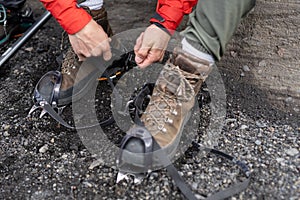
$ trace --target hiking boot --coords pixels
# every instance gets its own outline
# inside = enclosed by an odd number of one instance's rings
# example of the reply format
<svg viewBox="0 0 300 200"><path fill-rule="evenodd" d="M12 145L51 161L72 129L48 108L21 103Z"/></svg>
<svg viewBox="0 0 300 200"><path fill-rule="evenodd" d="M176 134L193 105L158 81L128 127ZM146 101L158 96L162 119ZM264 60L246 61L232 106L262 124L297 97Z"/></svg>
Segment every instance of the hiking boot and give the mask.
<svg viewBox="0 0 300 200"><path fill-rule="evenodd" d="M13 37L18 37L22 35L34 22L34 21L31 8L25 5L24 6L25 0L21 0L23 1L11 1L7 2L3 1L0 1L0 45L3 44Z"/></svg>
<svg viewBox="0 0 300 200"><path fill-rule="evenodd" d="M96 70L95 66L85 65L83 70L79 70L82 63L71 47L66 51L67 52L62 63L61 69L62 79L58 99L57 105L62 106L71 103L72 99L75 101L79 100L88 90L87 89L91 83L96 80L97 76ZM107 14L106 9L102 8L98 10L94 10L92 11L85 7L84 8L93 18L104 30L109 37L113 34L107 18ZM39 89L40 92L45 99L50 99L51 92L53 88L53 82L56 81L48 77L44 82ZM51 83L45 83L48 81ZM74 87L76 90L73 91Z"/></svg>
<svg viewBox="0 0 300 200"><path fill-rule="evenodd" d="M170 160L174 157L182 134L183 128L191 115L191 111L195 103L195 98L201 87L211 70L213 66L209 62L193 56L179 48L175 48L172 57L164 66L155 84L151 98L147 107L141 118L141 120L146 128L151 134L163 151L169 156ZM150 166L143 166L144 163L143 154L136 154L136 152L140 152L139 149L143 149L139 140L134 139L126 145L131 147L124 150L122 159L126 163L131 163L129 170L135 169L142 170L141 168ZM152 169L160 167L166 167L169 163L162 164L157 155L158 151L152 155ZM135 125L129 132L137 127Z"/></svg>

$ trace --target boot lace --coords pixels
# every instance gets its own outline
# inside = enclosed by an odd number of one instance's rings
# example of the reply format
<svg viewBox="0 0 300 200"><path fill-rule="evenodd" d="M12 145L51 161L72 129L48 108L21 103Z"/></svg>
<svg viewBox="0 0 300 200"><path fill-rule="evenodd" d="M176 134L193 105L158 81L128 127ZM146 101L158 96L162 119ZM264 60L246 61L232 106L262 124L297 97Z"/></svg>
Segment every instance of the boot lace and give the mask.
<svg viewBox="0 0 300 200"><path fill-rule="evenodd" d="M174 122L173 118L180 114L183 102L188 102L194 98L195 93L192 85L189 80L195 83L194 79L199 79L199 76L188 73L181 70L176 66L170 64L165 66L158 79L156 85L156 90L154 89L151 99L145 112L144 111L143 120L150 132L155 135L159 132L165 133L168 131L165 127L166 123L171 124Z"/></svg>

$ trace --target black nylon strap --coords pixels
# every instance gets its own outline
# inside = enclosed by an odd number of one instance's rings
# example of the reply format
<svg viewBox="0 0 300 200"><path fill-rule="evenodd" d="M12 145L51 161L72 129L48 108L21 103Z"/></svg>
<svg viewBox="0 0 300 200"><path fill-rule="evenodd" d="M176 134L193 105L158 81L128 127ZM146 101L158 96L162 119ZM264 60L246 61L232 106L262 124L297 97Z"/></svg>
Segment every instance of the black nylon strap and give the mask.
<svg viewBox="0 0 300 200"><path fill-rule="evenodd" d="M169 158L166 154L165 151L159 151L163 153L157 155L161 163L170 163L166 168L168 173L173 179L175 182L177 186L185 197L190 200L197 200L197 199L190 188L187 185L174 166ZM154 138L153 139L153 143L154 151L160 150L161 148Z"/></svg>
<svg viewBox="0 0 300 200"><path fill-rule="evenodd" d="M240 161L236 161L233 157L225 153L215 149L205 148L204 147L205 150L215 154L223 157L231 161L233 161L233 163L238 165L246 176L248 178L243 181L238 183L237 183L230 187L226 189L220 191L206 198L204 196L200 195L204 199L211 200L215 200L224 199L232 196L246 189L248 186L250 182L250 178L249 171L246 165ZM169 158L164 151L160 151L163 153L159 154L158 153L159 159L162 163L166 162L171 163L171 164L166 167L168 174L172 177L175 182L177 186L185 197L190 200L197 200L197 199L192 191L188 186L183 179L179 174L177 170L174 166L171 162ZM153 137L154 147L154 151L161 149L161 148L155 140ZM202 149L197 143L195 143L197 147L197 148Z"/></svg>
<svg viewBox="0 0 300 200"><path fill-rule="evenodd" d="M114 119L112 117L106 120L102 121L98 124L91 125L82 127L75 127L71 126L56 112L55 111L46 101L42 106L47 112L51 117L64 126L71 129L77 129L77 130L90 128L95 127L100 125L101 126L107 126L113 123L114 123Z"/></svg>

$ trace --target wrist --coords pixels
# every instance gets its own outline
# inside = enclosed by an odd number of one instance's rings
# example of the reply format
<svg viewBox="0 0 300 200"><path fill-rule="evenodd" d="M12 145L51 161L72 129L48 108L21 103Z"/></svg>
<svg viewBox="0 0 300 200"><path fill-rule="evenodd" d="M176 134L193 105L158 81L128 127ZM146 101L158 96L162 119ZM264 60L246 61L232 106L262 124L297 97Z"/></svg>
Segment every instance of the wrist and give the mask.
<svg viewBox="0 0 300 200"><path fill-rule="evenodd" d="M173 35L178 25L177 23L171 20L167 20L158 13L156 12L152 18L150 19L150 23L153 24L162 29L162 30L170 35Z"/></svg>

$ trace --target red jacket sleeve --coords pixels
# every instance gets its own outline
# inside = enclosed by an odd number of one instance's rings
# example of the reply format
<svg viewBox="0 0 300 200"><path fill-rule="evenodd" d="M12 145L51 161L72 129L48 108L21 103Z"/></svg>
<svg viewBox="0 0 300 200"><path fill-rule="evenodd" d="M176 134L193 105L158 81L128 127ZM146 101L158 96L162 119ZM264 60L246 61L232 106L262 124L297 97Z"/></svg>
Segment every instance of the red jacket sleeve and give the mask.
<svg viewBox="0 0 300 200"><path fill-rule="evenodd" d="M184 15L187 14L191 13L192 9L196 5L198 0L158 0L156 11L163 19L164 20L161 20L156 18L152 18L151 17L150 22L155 22L160 24L164 27L169 30L170 33L173 33L179 25L182 20Z"/></svg>
<svg viewBox="0 0 300 200"><path fill-rule="evenodd" d="M40 0L44 5L47 10L51 12L51 13L58 22L68 34L73 34L79 31L92 19L90 15L82 8L77 7L77 3L76 0Z"/></svg>

